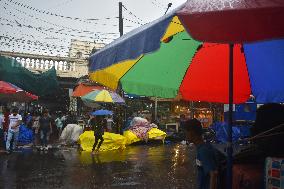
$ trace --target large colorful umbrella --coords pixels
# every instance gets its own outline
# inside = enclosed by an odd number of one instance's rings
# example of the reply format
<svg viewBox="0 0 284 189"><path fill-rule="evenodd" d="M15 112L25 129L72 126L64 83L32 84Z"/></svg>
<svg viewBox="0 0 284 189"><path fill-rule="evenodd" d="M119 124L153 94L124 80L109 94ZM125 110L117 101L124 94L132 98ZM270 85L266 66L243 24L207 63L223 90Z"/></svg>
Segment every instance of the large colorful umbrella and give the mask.
<svg viewBox="0 0 284 189"><path fill-rule="evenodd" d="M177 11L125 35L91 56L90 61L89 74L91 79L100 83L112 89L116 89L120 85L125 92L132 94L165 98L174 98L180 94L184 100L204 101L224 103L228 103L229 79L229 46L225 44L211 43L202 43L193 39L185 30L178 17L175 15ZM273 102L284 102L284 87L281 82L284 80L284 66L283 62L284 58L284 40L274 40L248 44L244 43L234 45L234 103L242 103L247 101L251 94L255 97L256 101L260 103Z"/></svg>
<svg viewBox="0 0 284 189"><path fill-rule="evenodd" d="M119 83L124 91L134 94L148 96L156 96L166 98L172 98L180 94L186 100L230 103L230 111L233 103L244 103L252 93L258 103L276 102L284 102L284 77L283 73L284 69L284 40L278 39L284 36L284 30L282 22L284 18L284 1L226 0L219 0L205 1L191 0L171 13L153 22L131 32L122 37L91 56L90 61L90 78L113 89L117 88ZM229 134L228 147L228 163L231 163L231 138ZM228 167L229 172L227 188L230 188L231 179L231 164ZM202 43L193 39L192 36L200 40L208 41L213 43ZM234 45L219 44L220 42L234 44ZM256 40L259 42L248 43Z"/></svg>
<svg viewBox="0 0 284 189"><path fill-rule="evenodd" d="M101 90L105 88L101 86L98 86L90 85L82 83L78 85L75 89L72 94L73 97L81 97L93 91L94 90L99 89Z"/></svg>
<svg viewBox="0 0 284 189"><path fill-rule="evenodd" d="M104 89L102 90L96 89L91 92L87 94L80 98L84 101L89 102L94 102L111 103L123 103L125 102L123 98L121 97L116 93L111 91L105 90Z"/></svg>
<svg viewBox="0 0 284 189"><path fill-rule="evenodd" d="M0 100L3 101L8 101L27 102L35 100L39 99L38 98L38 96L37 96L25 91L18 87L10 83L4 81L0 81Z"/></svg>

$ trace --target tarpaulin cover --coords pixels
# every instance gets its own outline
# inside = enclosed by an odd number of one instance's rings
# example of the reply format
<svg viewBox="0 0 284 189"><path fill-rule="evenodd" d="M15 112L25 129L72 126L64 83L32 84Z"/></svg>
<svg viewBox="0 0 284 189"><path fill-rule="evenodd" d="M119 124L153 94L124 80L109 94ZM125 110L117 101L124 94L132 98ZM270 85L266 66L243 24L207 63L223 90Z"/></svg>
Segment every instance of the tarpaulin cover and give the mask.
<svg viewBox="0 0 284 189"><path fill-rule="evenodd" d="M34 137L34 135L32 129L27 128L26 125L22 124L19 129L18 142L23 145L24 145L28 144L33 143Z"/></svg>
<svg viewBox="0 0 284 189"><path fill-rule="evenodd" d="M58 85L56 73L56 70L53 68L41 74L35 74L30 71L22 66L21 64L14 59L1 56L0 57L0 80L6 81L12 83L26 91L34 94L40 96L51 94L57 90L58 89Z"/></svg>
<svg viewBox="0 0 284 189"><path fill-rule="evenodd" d="M156 128L153 128L149 130L147 134L148 134L148 140L160 140L164 142L165 136L166 138L166 133ZM126 144L129 145L136 142L143 141L135 135L132 131L128 130L123 132L123 135L126 139Z"/></svg>
<svg viewBox="0 0 284 189"><path fill-rule="evenodd" d="M210 128L211 128L215 131L216 135L216 141L220 143L226 143L228 138L227 131L228 124L224 122L217 122L210 126ZM233 131L232 136L233 143L234 142L235 142L242 138L245 138L250 136L250 132L251 126L244 126L246 125L239 126L236 125L232 126Z"/></svg>
<svg viewBox="0 0 284 189"><path fill-rule="evenodd" d="M105 132L103 136L104 140L99 150L100 151L108 151L121 149L125 149L126 139L124 136L117 134L106 132ZM94 131L85 131L84 133L80 135L78 142L83 151L92 151L93 145L95 141Z"/></svg>

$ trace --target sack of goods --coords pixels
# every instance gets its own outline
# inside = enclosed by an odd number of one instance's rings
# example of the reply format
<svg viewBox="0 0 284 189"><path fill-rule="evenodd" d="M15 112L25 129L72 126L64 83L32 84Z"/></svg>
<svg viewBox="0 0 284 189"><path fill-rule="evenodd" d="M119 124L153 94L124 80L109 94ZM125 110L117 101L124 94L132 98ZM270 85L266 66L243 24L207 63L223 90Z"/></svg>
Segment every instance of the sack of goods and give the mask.
<svg viewBox="0 0 284 189"><path fill-rule="evenodd" d="M78 141L79 137L83 132L83 128L79 125L75 124L68 124L64 129L62 132L61 136L60 137L60 141L66 144L73 144Z"/></svg>
<svg viewBox="0 0 284 189"><path fill-rule="evenodd" d="M147 142L149 140L161 140L164 142L165 136L166 138L166 133L158 129L156 125L154 124L150 124L146 119L139 117L134 117L130 124L129 130L125 131L124 131L123 135L126 139L127 140L126 144L128 145L139 141L145 141Z"/></svg>
<svg viewBox="0 0 284 189"><path fill-rule="evenodd" d="M34 135L32 130L27 127L23 124L22 124L19 129L18 143L22 145L32 144L34 139Z"/></svg>

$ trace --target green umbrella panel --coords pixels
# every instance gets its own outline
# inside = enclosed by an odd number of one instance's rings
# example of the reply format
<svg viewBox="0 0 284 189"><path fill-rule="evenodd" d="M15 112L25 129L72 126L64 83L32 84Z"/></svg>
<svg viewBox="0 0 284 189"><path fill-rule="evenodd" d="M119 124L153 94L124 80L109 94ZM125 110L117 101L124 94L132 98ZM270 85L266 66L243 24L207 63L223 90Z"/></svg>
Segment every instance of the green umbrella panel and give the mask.
<svg viewBox="0 0 284 189"><path fill-rule="evenodd" d="M192 59L198 47L201 43L192 39L186 32L181 32L171 37L173 38L168 42L162 43L160 48L156 51L143 56L120 80L121 85L124 91L126 91L131 94L137 94L141 95L168 98L174 98L178 95L179 87L187 70Z"/></svg>

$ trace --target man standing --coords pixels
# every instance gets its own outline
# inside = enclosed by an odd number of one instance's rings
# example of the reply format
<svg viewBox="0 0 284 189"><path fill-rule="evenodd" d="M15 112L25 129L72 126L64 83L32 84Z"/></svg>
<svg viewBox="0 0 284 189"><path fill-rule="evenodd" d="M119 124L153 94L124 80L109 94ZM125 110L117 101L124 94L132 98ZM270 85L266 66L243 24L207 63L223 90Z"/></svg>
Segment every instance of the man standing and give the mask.
<svg viewBox="0 0 284 189"><path fill-rule="evenodd" d="M49 141L49 136L52 132L52 122L50 117L48 113L48 110L44 110L43 112L43 116L39 119L39 129L40 133L41 145L45 147L45 149L47 149L48 139Z"/></svg>
<svg viewBox="0 0 284 189"><path fill-rule="evenodd" d="M217 181L219 161L218 156L218 151L210 144L208 144L204 143L202 136L202 127L201 122L196 119L191 119L187 121L186 121L184 125L185 132L187 140L190 142L194 143L194 144L197 148L197 154L196 161L198 172L198 181L197 183L198 189L217 189L218 185Z"/></svg>
<svg viewBox="0 0 284 189"><path fill-rule="evenodd" d="M8 154L11 153L11 150L14 150L16 147L17 142L19 133L19 127L21 123L22 119L22 116L18 114L18 109L16 108L14 108L11 115L9 115L9 123L8 134L6 144L6 149ZM11 142L13 138L13 142L12 149L11 148Z"/></svg>

